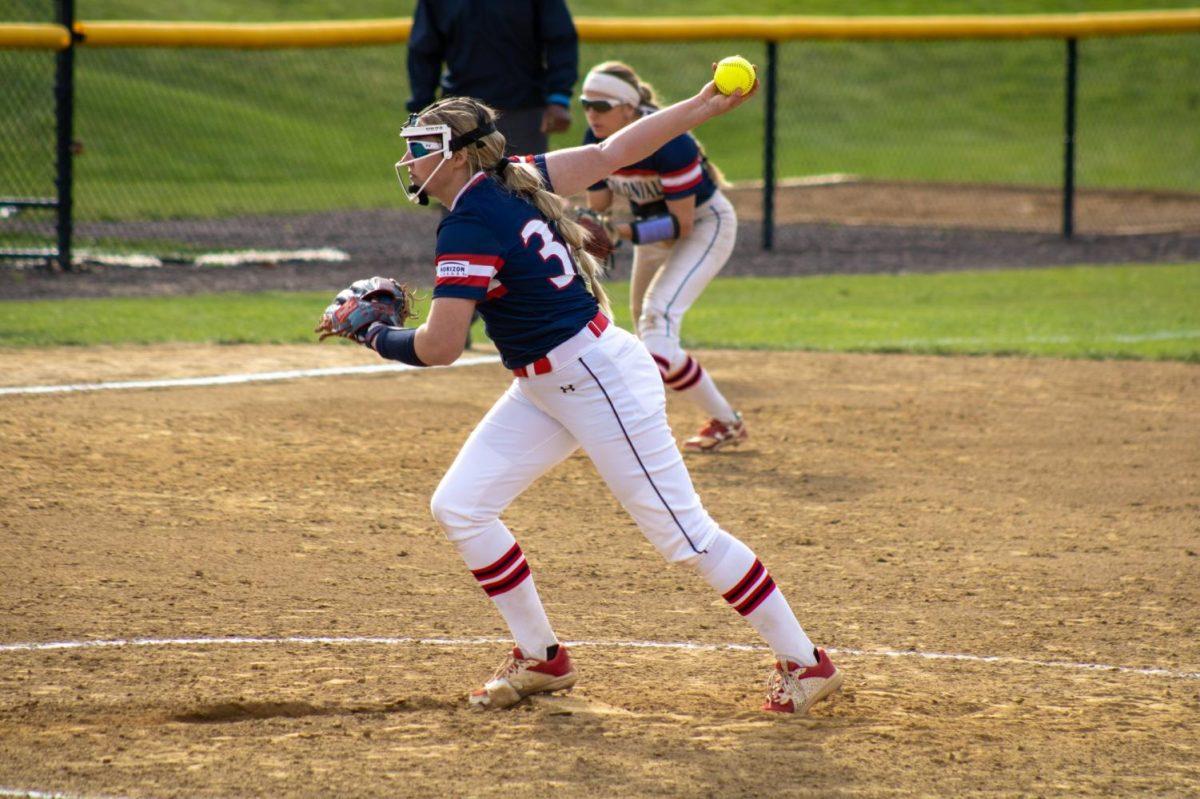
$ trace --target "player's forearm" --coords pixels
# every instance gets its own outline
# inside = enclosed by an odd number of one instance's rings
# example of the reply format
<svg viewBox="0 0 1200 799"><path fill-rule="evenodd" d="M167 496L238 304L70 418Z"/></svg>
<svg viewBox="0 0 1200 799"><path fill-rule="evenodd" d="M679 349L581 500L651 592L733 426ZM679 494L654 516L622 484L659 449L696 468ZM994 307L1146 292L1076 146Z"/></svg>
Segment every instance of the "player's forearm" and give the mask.
<svg viewBox="0 0 1200 799"><path fill-rule="evenodd" d="M426 366L435 364L419 355L416 348L416 329L389 326L381 322L375 322L368 330L363 340L364 344L378 353L381 357L415 366Z"/></svg>
<svg viewBox="0 0 1200 799"><path fill-rule="evenodd" d="M452 335L445 334L439 335L429 328L428 324L424 324L417 328L415 336L415 350L417 355L423 363L432 366L439 366L450 365L460 357L464 350L467 331L463 330Z"/></svg>
<svg viewBox="0 0 1200 799"><path fill-rule="evenodd" d="M545 157L546 167L555 192L563 196L577 194L623 167L646 158L672 139L712 118L737 108L756 93L757 83L746 94L736 91L731 95L722 95L711 81L695 96L637 120L611 136L602 143L548 153Z"/></svg>
<svg viewBox="0 0 1200 799"><path fill-rule="evenodd" d="M435 334L426 323L416 328L405 328L390 326L376 322L368 331L363 342L382 357L416 366L436 366L452 364L463 353L466 333L452 337Z"/></svg>
<svg viewBox="0 0 1200 799"><path fill-rule="evenodd" d="M600 143L546 153L546 164L555 192L563 196L577 194L623 167L648 157L669 141L705 121L715 114L700 94L691 98L639 119Z"/></svg>
<svg viewBox="0 0 1200 799"><path fill-rule="evenodd" d="M673 139L706 121L711 117L708 107L698 95L639 119L618 131L597 145L601 151L606 176L616 170L646 158Z"/></svg>

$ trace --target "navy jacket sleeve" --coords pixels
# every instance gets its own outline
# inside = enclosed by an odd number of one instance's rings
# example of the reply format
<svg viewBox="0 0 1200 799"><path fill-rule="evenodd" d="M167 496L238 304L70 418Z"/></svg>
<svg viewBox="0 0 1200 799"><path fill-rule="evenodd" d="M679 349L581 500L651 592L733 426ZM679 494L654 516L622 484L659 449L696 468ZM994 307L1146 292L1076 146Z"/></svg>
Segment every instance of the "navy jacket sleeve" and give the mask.
<svg viewBox="0 0 1200 799"><path fill-rule="evenodd" d="M418 0L407 50L407 65L411 96L406 108L411 112L418 112L434 101L445 52L445 41L442 33L438 30L432 15L431 7L437 0Z"/></svg>
<svg viewBox="0 0 1200 799"><path fill-rule="evenodd" d="M539 0L539 25L544 52L545 68L545 102L569 107L574 85L578 77L578 48L576 31L569 11L564 0Z"/></svg>

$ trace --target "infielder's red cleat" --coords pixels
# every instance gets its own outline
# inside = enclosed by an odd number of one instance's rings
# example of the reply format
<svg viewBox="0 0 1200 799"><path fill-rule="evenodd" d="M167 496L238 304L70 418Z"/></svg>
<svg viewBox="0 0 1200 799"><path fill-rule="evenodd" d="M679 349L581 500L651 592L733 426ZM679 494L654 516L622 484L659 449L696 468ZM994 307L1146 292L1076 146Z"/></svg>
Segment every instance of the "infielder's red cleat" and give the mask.
<svg viewBox="0 0 1200 799"><path fill-rule="evenodd" d="M770 679L767 700L762 707L764 711L785 713L804 714L817 702L839 690L843 682L843 675L832 663L823 649L817 649L818 663L810 667L803 667L789 661L782 664L777 661Z"/></svg>
<svg viewBox="0 0 1200 799"><path fill-rule="evenodd" d="M734 421L726 423L712 418L699 433L684 441L683 450L691 452L711 452L724 447L736 446L748 438L746 427L739 413Z"/></svg>
<svg viewBox="0 0 1200 799"><path fill-rule="evenodd" d="M469 698L470 706L482 709L502 709L516 704L532 694L545 693L572 688L576 682L577 675L566 647L558 644L558 650L553 658L546 660L526 657L517 646L491 679L483 687L472 692Z"/></svg>

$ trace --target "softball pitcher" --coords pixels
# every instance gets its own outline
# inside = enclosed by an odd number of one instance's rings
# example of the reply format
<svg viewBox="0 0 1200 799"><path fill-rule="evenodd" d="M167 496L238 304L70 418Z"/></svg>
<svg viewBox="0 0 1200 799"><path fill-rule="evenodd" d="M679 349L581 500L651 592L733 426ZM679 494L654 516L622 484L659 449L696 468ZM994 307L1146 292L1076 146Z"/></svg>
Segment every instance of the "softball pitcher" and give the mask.
<svg viewBox="0 0 1200 799"><path fill-rule="evenodd" d="M699 363L680 346L680 330L684 315L732 255L738 225L734 208L720 191L724 178L690 132L683 132L643 159L620 169L588 188L588 203L591 211L607 212L615 194L627 198L636 220L615 226L617 234L635 245L629 301L637 332L656 362L665 385L689 398L711 417L707 424L683 445L686 451L711 451L738 444L747 437L746 425ZM659 104L653 88L624 63L611 61L594 66L584 81L581 101L589 124L584 143L602 141L642 117L656 112Z"/></svg>
<svg viewBox="0 0 1200 799"><path fill-rule="evenodd" d="M431 499L432 512L510 628L516 645L495 676L470 695L470 704L483 708L505 708L532 694L570 688L577 680L571 656L552 630L521 547L498 516L537 478L581 447L646 536L668 561L690 564L767 640L777 657L765 710L801 713L839 687L842 677L824 652L814 647L766 569L746 545L719 527L702 507L667 423L663 384L654 360L637 338L611 324L607 297L596 280L596 262L582 250L583 229L563 215L564 201L555 194L576 194L625 164L635 163L691 127L738 106L745 97L720 95L711 83L694 97L632 124L599 144L517 159L504 159L505 140L495 129L493 110L467 97L444 99L413 115L401 133L408 148L397 168L410 200L435 198L450 210L437 230L435 287L427 321L415 330L377 321L345 332L388 358L415 365L450 364L459 357L473 311L478 308L504 363L517 377L473 431Z"/></svg>

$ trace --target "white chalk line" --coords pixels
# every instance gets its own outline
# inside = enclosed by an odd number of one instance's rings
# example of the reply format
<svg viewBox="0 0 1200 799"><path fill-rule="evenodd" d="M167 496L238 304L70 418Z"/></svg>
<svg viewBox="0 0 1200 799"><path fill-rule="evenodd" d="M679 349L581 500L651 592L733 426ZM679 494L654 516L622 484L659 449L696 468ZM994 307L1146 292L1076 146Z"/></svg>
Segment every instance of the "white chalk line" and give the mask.
<svg viewBox="0 0 1200 799"><path fill-rule="evenodd" d="M20 651L54 651L95 648L178 646L264 645L424 645L443 646L512 645L509 639L484 637L466 638L375 637L318 637L292 636L282 637L150 638L0 644L0 653ZM1002 656L984 656L960 653L944 653L909 650L873 650L831 647L826 650L834 654L863 657L915 657L933 660L947 660L1132 674L1190 680L1200 680L1200 672L1189 672L1158 668L1143 668L1103 664L1050 661ZM661 649L692 651L769 651L766 646L739 644L705 644L689 642L628 641L597 641L564 641L570 647L595 647ZM124 797L94 796L14 789L0 787L0 797L29 797L33 799L127 799Z"/></svg>
<svg viewBox="0 0 1200 799"><path fill-rule="evenodd" d="M0 787L0 797L25 797L29 799L129 799L125 797L119 797L107 795L87 795L56 792L48 792L37 790L17 789Z"/></svg>
<svg viewBox="0 0 1200 799"><path fill-rule="evenodd" d="M420 645L445 646L511 645L510 639L482 637L446 638L351 636L347 637L289 636L281 637L146 638L0 644L0 652L73 650L99 648L175 646L279 645ZM1200 680L1200 673L1162 668L1147 668L1107 664L1044 660L1007 656L990 656L961 653L928 652L915 650L837 648L828 647L830 653L859 657L915 658L1088 671L1093 671L1165 677L1188 680ZM709 644L680 641L581 640L564 642L567 646L578 647L664 649L691 651L742 651L765 652L770 650L766 646L729 643Z"/></svg>
<svg viewBox="0 0 1200 799"><path fill-rule="evenodd" d="M920 339L899 339L868 342L857 346L876 347L909 347L965 345L984 346L996 346L1026 344L1062 344L1083 343L1087 341L1125 343L1195 339L1200 337L1200 330L1165 330L1136 334L1116 334L1086 339L1075 336L1033 336L1014 338L974 337L951 337Z"/></svg>
<svg viewBox="0 0 1200 799"><path fill-rule="evenodd" d="M188 378L32 386L0 387L0 395L20 395L98 391L212 386L324 377L412 371L423 368L400 363L389 363L376 365L319 368L296 370L233 374ZM499 355L482 355L462 358L450 366L433 368L449 368L499 362Z"/></svg>

